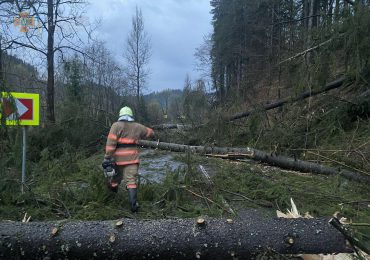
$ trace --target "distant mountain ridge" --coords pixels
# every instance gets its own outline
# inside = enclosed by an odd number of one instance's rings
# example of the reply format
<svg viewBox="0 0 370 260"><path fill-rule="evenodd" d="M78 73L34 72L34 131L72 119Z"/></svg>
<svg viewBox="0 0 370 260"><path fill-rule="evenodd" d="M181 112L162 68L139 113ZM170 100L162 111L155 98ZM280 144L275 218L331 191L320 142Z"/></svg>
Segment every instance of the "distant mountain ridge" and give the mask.
<svg viewBox="0 0 370 260"><path fill-rule="evenodd" d="M3 64L4 72L5 88L7 91L28 92L32 89L32 92L38 92L39 89L42 88L41 80L39 78L39 74L36 67L28 63L13 55L7 54L5 51L3 54Z"/></svg>
<svg viewBox="0 0 370 260"><path fill-rule="evenodd" d="M158 102L159 103L161 107L166 107L166 101L168 106L174 99L181 98L183 94L183 91L179 89L166 89L168 90L157 91L159 92L156 91L149 94L144 95L144 99L146 103Z"/></svg>

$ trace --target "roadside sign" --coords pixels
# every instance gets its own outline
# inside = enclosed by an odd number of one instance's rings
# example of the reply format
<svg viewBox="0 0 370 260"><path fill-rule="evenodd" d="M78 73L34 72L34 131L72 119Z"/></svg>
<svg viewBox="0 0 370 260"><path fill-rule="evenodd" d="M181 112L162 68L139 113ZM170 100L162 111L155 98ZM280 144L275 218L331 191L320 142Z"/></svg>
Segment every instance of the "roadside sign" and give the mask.
<svg viewBox="0 0 370 260"><path fill-rule="evenodd" d="M21 93L12 92L8 93L6 92L2 92L0 102L1 107L0 110L0 119L3 115L6 119L6 125L13 125L34 126L39 125L39 94Z"/></svg>

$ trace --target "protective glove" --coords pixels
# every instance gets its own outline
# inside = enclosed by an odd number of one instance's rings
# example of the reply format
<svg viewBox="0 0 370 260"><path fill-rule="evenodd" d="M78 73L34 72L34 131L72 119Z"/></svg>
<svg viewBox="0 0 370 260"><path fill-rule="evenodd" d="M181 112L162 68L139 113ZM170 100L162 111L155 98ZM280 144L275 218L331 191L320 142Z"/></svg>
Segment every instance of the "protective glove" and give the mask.
<svg viewBox="0 0 370 260"><path fill-rule="evenodd" d="M108 158L104 158L103 162L102 163L102 168L104 169L111 165L112 163L112 159Z"/></svg>

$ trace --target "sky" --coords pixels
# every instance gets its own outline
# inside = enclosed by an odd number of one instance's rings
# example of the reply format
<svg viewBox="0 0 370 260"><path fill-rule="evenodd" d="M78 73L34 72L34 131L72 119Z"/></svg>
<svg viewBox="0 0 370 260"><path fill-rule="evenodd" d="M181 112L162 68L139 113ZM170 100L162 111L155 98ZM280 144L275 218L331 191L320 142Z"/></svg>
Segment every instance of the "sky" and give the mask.
<svg viewBox="0 0 370 260"><path fill-rule="evenodd" d="M107 47L122 65L124 61L123 54L128 35L131 29L132 18L135 13L136 6L141 8L144 20L145 29L151 38L152 52L149 68L151 72L147 84L147 93L167 89L183 89L185 77L187 73L193 81L200 77L200 73L195 70L195 60L194 55L195 49L201 45L203 41L203 36L212 32L211 17L209 0L89 0L90 4L86 13L90 22L96 20L100 20L100 24L97 30L98 39L106 42Z"/></svg>

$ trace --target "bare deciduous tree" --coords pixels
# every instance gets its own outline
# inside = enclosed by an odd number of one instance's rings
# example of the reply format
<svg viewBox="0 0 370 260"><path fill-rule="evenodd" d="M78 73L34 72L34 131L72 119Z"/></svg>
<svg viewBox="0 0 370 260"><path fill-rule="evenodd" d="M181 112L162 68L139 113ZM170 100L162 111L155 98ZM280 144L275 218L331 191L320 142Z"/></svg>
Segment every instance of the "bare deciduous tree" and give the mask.
<svg viewBox="0 0 370 260"><path fill-rule="evenodd" d="M208 35L204 35L203 39L203 43L195 50L194 56L196 60L196 70L200 71L202 76L205 80L210 81L211 79L212 60L211 56L212 46L212 36L213 35L209 34Z"/></svg>
<svg viewBox="0 0 370 260"><path fill-rule="evenodd" d="M3 54L2 45L2 37L0 33L0 90L3 91L3 56L2 52Z"/></svg>
<svg viewBox="0 0 370 260"><path fill-rule="evenodd" d="M148 64L150 59L151 53L151 48L150 39L148 35L144 29L144 23L142 13L140 8L136 7L136 11L135 15L132 19L132 29L127 40L127 48L125 53L125 57L127 61L127 73L128 79L136 91L138 105L140 100L140 94L142 91L149 74Z"/></svg>
<svg viewBox="0 0 370 260"><path fill-rule="evenodd" d="M87 48L86 52L89 58L86 61L86 81L90 81L95 84L102 87L110 88L118 94L122 95L127 93L126 87L126 80L123 74L123 70L117 62L111 52L107 48L104 41L97 41Z"/></svg>
<svg viewBox="0 0 370 260"><path fill-rule="evenodd" d="M46 91L47 119L51 122L55 121L54 103L55 79L54 57L57 52L62 56L66 50L71 50L75 52L83 53L81 48L83 40L79 35L78 27L83 28L89 37L90 34L82 18L84 7L86 3L84 0L65 1L59 0L35 1L25 1L15 0L13 1L4 1L0 2L1 7L1 17L5 23L4 29L6 29L5 35L7 35L7 45L14 49L21 48L26 48L34 51L42 56L46 57L47 63L47 87ZM12 26L14 18L19 16L23 12L27 12L29 18L36 20L39 26L32 26L33 22L29 26L22 35L16 35Z"/></svg>
<svg viewBox="0 0 370 260"><path fill-rule="evenodd" d="M88 84L89 88L95 89L95 91L91 90L88 94L92 96L90 98L91 106L94 110L98 107L108 112L113 112L116 108L117 102L116 95L124 95L128 93L127 81L122 68L116 61L113 55L107 48L104 42L100 41L97 41L87 48L86 52L88 55L88 59L86 59L84 76L85 80ZM95 95L98 90L99 96Z"/></svg>

